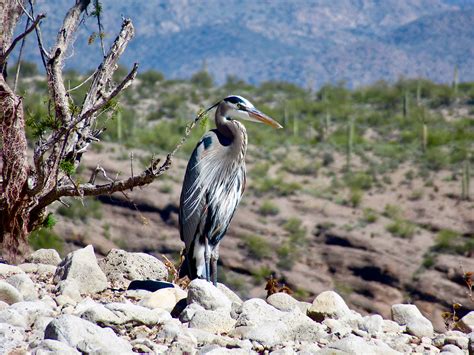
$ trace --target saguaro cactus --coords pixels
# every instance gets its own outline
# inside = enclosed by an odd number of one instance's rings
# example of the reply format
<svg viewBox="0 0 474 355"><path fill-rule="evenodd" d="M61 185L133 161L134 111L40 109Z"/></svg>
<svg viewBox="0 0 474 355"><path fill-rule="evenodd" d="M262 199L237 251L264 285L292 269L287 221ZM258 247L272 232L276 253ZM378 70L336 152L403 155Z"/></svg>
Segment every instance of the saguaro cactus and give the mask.
<svg viewBox="0 0 474 355"><path fill-rule="evenodd" d="M461 194L461 199L465 200L469 200L470 198L470 162L469 155L468 155L463 163L462 171L461 188L462 189Z"/></svg>
<svg viewBox="0 0 474 355"><path fill-rule="evenodd" d="M353 149L354 129L354 118L351 116L348 123L347 130L347 141L346 162L346 169L347 171L351 171L351 161Z"/></svg>
<svg viewBox="0 0 474 355"><path fill-rule="evenodd" d="M403 115L405 118L408 117L409 113L409 95L408 91L405 91L403 98Z"/></svg>
<svg viewBox="0 0 474 355"><path fill-rule="evenodd" d="M458 92L459 76L459 72L457 64L454 69L453 78L453 80L452 84L453 92L454 96L457 96Z"/></svg>

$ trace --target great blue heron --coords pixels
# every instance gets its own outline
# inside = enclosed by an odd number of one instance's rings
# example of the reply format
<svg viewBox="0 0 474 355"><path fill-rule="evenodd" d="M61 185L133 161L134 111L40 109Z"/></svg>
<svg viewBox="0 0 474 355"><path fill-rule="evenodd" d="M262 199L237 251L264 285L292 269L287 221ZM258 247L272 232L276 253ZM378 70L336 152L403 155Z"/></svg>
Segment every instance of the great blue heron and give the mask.
<svg viewBox="0 0 474 355"><path fill-rule="evenodd" d="M255 108L251 102L240 96L229 96L210 107L207 111L217 106L215 114L216 129L212 129L203 136L195 148L188 163L181 193L179 214L180 236L185 245L185 260L181 268L181 276L188 275L191 279L202 278L217 284L217 262L219 255L219 243L224 236L243 193L246 181L245 156L247 145L247 136L245 128L237 119L261 122L276 128L283 128L280 124Z"/></svg>

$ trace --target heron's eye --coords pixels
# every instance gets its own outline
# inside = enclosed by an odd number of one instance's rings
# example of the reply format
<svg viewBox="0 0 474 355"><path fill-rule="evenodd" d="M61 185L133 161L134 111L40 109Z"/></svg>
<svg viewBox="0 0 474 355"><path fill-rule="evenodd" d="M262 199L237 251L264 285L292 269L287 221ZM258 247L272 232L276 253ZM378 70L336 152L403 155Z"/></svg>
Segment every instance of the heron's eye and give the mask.
<svg viewBox="0 0 474 355"><path fill-rule="evenodd" d="M237 103L237 108L240 110L244 110L244 106L239 103Z"/></svg>

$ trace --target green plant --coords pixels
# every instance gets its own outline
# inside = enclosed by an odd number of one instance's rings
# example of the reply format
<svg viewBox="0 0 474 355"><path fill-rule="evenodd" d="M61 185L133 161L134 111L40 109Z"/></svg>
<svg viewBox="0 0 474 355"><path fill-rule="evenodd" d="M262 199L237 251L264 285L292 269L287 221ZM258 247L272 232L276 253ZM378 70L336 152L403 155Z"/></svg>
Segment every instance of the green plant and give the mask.
<svg viewBox="0 0 474 355"><path fill-rule="evenodd" d="M306 244L306 228L302 225L302 221L299 218L293 217L284 222L283 229L289 233L289 241L292 245L297 246L302 246Z"/></svg>
<svg viewBox="0 0 474 355"><path fill-rule="evenodd" d="M273 216L277 215L280 211L279 207L276 204L269 200L264 200L261 205L259 209L259 213L264 216Z"/></svg>
<svg viewBox="0 0 474 355"><path fill-rule="evenodd" d="M270 277L272 273L272 270L267 266L262 266L256 269L252 269L251 273L255 284L260 284Z"/></svg>
<svg viewBox="0 0 474 355"><path fill-rule="evenodd" d="M364 208L363 211L363 215L362 219L364 223L370 224L376 222L378 218L377 212L370 208Z"/></svg>
<svg viewBox="0 0 474 355"><path fill-rule="evenodd" d="M263 238L259 236L255 235L246 235L243 239L249 255L252 258L256 259L260 259L271 256L271 248L268 242Z"/></svg>
<svg viewBox="0 0 474 355"><path fill-rule="evenodd" d="M398 218L391 223L386 227L387 231L389 232L393 235L397 237L404 238L412 238L415 233L416 229L415 225L409 221Z"/></svg>
<svg viewBox="0 0 474 355"><path fill-rule="evenodd" d="M54 249L58 251L58 252L62 252L64 244L63 240L57 235L48 229L44 228L39 229L34 231L30 234L29 240L29 244L34 250L43 249Z"/></svg>
<svg viewBox="0 0 474 355"><path fill-rule="evenodd" d="M57 210L58 214L70 219L75 219L77 218L84 222L86 222L89 218L102 219L102 213L101 209L102 205L99 200L93 199L85 199L84 204L79 200L71 200L68 208L62 204Z"/></svg>
<svg viewBox="0 0 474 355"><path fill-rule="evenodd" d="M350 205L354 208L355 208L359 207L362 201L363 197L363 191L360 189L356 188L352 188L350 191L349 202L350 200Z"/></svg>
<svg viewBox="0 0 474 355"><path fill-rule="evenodd" d="M392 205L390 204L386 204L384 210L383 215L388 218L395 219L400 218L401 214L401 210L399 206Z"/></svg>

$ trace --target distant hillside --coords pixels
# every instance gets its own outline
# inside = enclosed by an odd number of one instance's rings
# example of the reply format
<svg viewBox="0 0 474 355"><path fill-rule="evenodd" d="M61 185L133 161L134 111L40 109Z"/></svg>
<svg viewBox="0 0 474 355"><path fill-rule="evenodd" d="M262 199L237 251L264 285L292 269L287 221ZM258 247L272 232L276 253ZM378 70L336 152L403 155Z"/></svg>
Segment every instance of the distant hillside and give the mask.
<svg viewBox="0 0 474 355"><path fill-rule="evenodd" d="M202 68L204 61L217 82L222 83L228 75L233 75L253 83L274 79L294 82L303 85L320 86L324 83L345 80L351 85L366 84L380 79L395 80L401 76L423 76L436 81L451 82L454 68L458 64L462 80L474 80L474 30L473 26L474 9L470 1L454 0L418 0L409 2L354 0L332 3L320 0L292 2L266 2L213 0L192 2L182 0L170 1L118 1L103 0L104 22L108 41L112 40L120 24L121 15L131 17L136 27L137 35L126 54L123 64L128 65L138 60L142 69L153 68L163 72L168 77L187 77ZM75 44L75 53L88 53L87 57L74 55L68 65L77 70L88 70L94 67L100 55L97 42L89 47L86 40L97 27L93 18L88 18ZM46 42L54 36L58 26L71 0L58 0L53 3L39 0L37 10L49 15L42 26ZM31 39L26 58L32 61L37 55Z"/></svg>

